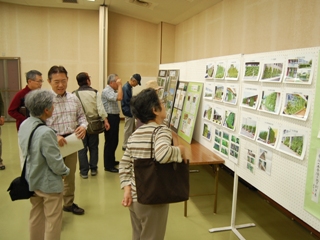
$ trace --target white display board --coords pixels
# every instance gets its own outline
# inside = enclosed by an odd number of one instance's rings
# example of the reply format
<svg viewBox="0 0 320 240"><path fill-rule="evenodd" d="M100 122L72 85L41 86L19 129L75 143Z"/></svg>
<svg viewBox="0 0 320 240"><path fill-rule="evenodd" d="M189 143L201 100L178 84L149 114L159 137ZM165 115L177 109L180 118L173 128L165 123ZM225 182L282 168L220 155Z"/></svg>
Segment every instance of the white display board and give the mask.
<svg viewBox="0 0 320 240"><path fill-rule="evenodd" d="M193 138L212 151L225 159L225 165L231 169L236 168L239 176L315 229L320 232L320 220L304 209L304 202L309 151L312 122L315 105L314 101L315 97L317 79L320 79L318 66L319 62L319 47L244 55L240 54L178 63L161 64L159 69L180 69L180 81L199 82L204 82L203 97L200 105ZM203 112L211 107L218 112L221 108L224 115L235 115L234 129L219 124L215 121L203 118ZM224 97L232 92L236 93L233 97L238 99L231 102L232 98L210 99L212 88L213 95L224 87ZM205 139L202 134L204 124L209 125L212 132L211 140ZM257 125L255 134L251 135L240 130L246 126ZM230 72L222 74L221 69L227 70L234 67L239 69L239 76L234 78ZM291 101L293 97L301 106L305 102L305 107L302 111L298 105L292 107ZM220 145L220 152L214 148L215 141L225 143ZM300 142L296 138L302 139L303 144L298 145L298 149L292 147L295 142ZM227 156L222 149L227 146L230 152ZM269 102L273 103L274 107L268 108ZM257 74L251 69L260 70ZM311 58L312 64L311 70L309 66ZM211 71L217 71L215 76ZM273 100L276 95L279 100ZM302 67L296 67L299 63ZM290 149L285 147L290 145ZM298 111L294 112L295 107ZM205 98L207 86L207 94Z"/></svg>

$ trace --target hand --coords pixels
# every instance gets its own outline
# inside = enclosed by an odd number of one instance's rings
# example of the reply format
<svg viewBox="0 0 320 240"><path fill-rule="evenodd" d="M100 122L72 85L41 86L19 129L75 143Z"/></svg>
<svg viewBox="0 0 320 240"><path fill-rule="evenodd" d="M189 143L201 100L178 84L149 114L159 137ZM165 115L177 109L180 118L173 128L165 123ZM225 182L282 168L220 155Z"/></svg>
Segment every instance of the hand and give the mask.
<svg viewBox="0 0 320 240"><path fill-rule="evenodd" d="M76 128L75 132L74 132L78 139L84 139L86 135L86 129L82 126L80 126Z"/></svg>
<svg viewBox="0 0 320 240"><path fill-rule="evenodd" d="M66 144L67 144L67 142L65 138L59 135L57 137L58 145L62 147L63 146Z"/></svg>
<svg viewBox="0 0 320 240"><path fill-rule="evenodd" d="M131 190L131 186L125 186L124 189L124 196L122 201L122 205L125 207L129 207L132 203Z"/></svg>
<svg viewBox="0 0 320 240"><path fill-rule="evenodd" d="M4 117L0 117L0 126L4 125L5 121Z"/></svg>
<svg viewBox="0 0 320 240"><path fill-rule="evenodd" d="M118 87L122 86L122 83L120 78L119 77L116 81L116 82L118 86Z"/></svg>
<svg viewBox="0 0 320 240"><path fill-rule="evenodd" d="M185 153L185 147L182 145L178 145L178 147L179 147L182 159L185 159L186 158Z"/></svg>
<svg viewBox="0 0 320 240"><path fill-rule="evenodd" d="M105 117L104 124L106 131L108 131L110 129L110 125L107 118L106 119Z"/></svg>

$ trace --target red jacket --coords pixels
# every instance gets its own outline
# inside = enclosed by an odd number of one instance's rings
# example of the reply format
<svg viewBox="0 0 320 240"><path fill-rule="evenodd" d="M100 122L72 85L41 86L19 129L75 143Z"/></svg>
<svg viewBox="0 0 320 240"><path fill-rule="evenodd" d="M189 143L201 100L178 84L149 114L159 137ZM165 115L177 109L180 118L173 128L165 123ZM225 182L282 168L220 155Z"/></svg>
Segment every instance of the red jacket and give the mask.
<svg viewBox="0 0 320 240"><path fill-rule="evenodd" d="M31 91L31 89L27 86L18 92L16 94L12 100L8 109L8 114L15 119L16 119L16 127L18 131L21 124L27 117L20 113L19 111L20 107L24 106L24 101L25 95Z"/></svg>

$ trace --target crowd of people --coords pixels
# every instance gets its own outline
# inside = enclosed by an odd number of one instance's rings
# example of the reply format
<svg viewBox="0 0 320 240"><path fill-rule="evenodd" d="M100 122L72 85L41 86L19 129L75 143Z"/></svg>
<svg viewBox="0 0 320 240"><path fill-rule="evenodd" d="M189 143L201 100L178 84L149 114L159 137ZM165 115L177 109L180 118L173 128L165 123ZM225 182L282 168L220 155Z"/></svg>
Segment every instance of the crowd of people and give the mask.
<svg viewBox="0 0 320 240"><path fill-rule="evenodd" d="M79 88L72 93L67 91L69 78L67 70L62 66L54 66L49 69L47 79L52 90L42 90L42 73L36 70L32 70L26 73L26 79L27 85L14 96L8 109L8 114L16 120L16 126L18 133L18 141L21 169L26 161L26 179L29 184L29 190L36 193L30 198L31 208L29 222L30 240L41 239L60 239L62 220L62 211L69 212L78 215L83 215L86 211L75 203L75 176L78 159L80 178L87 179L90 171L91 176L96 176L98 172L98 157L99 134L87 134L88 119L96 116L100 118L104 126L104 136L105 140L103 158L104 170L113 173L119 173L121 188L125 190L122 205L129 208L132 227L132 239L163 239L165 231L168 213L168 204L154 205L144 205L137 202L134 175L133 162L135 158L150 154L150 135L155 127L161 125L166 116L165 108L157 94L159 87L155 79L146 83L146 89L133 97L132 88L141 84L141 75L137 73L132 75L124 85L117 74L110 74L107 79L107 85L100 94L97 90L91 87L91 80L88 72L80 72L76 77ZM184 152L183 146L171 146L172 138L170 129L164 125L155 141L153 150L156 160L163 163L175 161L181 163ZM83 149L63 157L59 149L67 144L66 137L73 134L83 142ZM124 131L124 140L121 147L124 153L120 163L116 160L115 153L118 146L119 136L120 110L118 102L121 102L121 109L125 118ZM1 133L1 127L4 123L4 104L0 94L0 170L4 170L5 166L1 157L2 150ZM29 149L28 144L31 133L35 129Z"/></svg>

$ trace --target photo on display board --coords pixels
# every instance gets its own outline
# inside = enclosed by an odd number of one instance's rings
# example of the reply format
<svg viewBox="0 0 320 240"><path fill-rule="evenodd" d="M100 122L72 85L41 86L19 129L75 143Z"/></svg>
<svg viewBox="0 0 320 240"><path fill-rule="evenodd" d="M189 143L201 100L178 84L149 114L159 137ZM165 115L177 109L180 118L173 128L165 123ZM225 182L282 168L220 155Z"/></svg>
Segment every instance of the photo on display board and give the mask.
<svg viewBox="0 0 320 240"><path fill-rule="evenodd" d="M212 126L211 125L207 123L203 123L202 132L202 138L203 136L206 140L211 141L212 130Z"/></svg>
<svg viewBox="0 0 320 240"><path fill-rule="evenodd" d="M279 114L281 106L281 89L279 88L273 89L275 88L269 89L271 88L263 88L261 91L260 96L261 94L261 99L259 103L258 110L264 112L266 112L272 114Z"/></svg>
<svg viewBox="0 0 320 240"><path fill-rule="evenodd" d="M207 63L206 66L206 70L205 79L213 79L214 71L214 63Z"/></svg>
<svg viewBox="0 0 320 240"><path fill-rule="evenodd" d="M287 117L305 121L307 120L310 108L310 106L309 102L310 98L309 94L307 90L298 92L294 90L290 91L292 90L287 89L287 90L283 95L284 98L282 102L282 108L280 114L281 115Z"/></svg>
<svg viewBox="0 0 320 240"><path fill-rule="evenodd" d="M258 81L261 71L260 65L260 61L256 61L252 60L250 61L246 61L244 64L244 71L243 78L242 76L243 81Z"/></svg>
<svg viewBox="0 0 320 240"><path fill-rule="evenodd" d="M211 103L208 103L204 102L203 105L203 111L202 118L205 120L211 121L213 113L213 111Z"/></svg>
<svg viewBox="0 0 320 240"><path fill-rule="evenodd" d="M177 89L174 101L174 105L170 122L170 127L173 131L177 133L178 130L181 117L181 115L186 94L188 83L186 82L181 82L179 81L178 85L178 89Z"/></svg>
<svg viewBox="0 0 320 240"><path fill-rule="evenodd" d="M164 102L166 110L167 115L166 120L168 127L171 120L171 117L173 109L175 97L179 76L179 70L168 70L168 79L167 90L165 90L164 95Z"/></svg>
<svg viewBox="0 0 320 240"><path fill-rule="evenodd" d="M237 113L237 109L225 108L225 116L222 126L230 130L235 131Z"/></svg>
<svg viewBox="0 0 320 240"><path fill-rule="evenodd" d="M308 141L310 133L310 129L302 127L285 124L282 128L280 132L279 143L276 149L286 154L299 159L299 160L303 160L306 152L306 148L308 145Z"/></svg>
<svg viewBox="0 0 320 240"><path fill-rule="evenodd" d="M177 128L178 129L181 116L181 110L176 108L173 109L171 120L170 123L170 128L176 132L177 132Z"/></svg>
<svg viewBox="0 0 320 240"><path fill-rule="evenodd" d="M267 119L263 120L265 119L261 120L260 119L259 124L257 130L257 134L256 141L264 145L268 146L272 148L275 148L278 140L279 138L279 132L280 128L278 124L272 122L272 120Z"/></svg>
<svg viewBox="0 0 320 240"><path fill-rule="evenodd" d="M246 85L241 89L243 89L242 94L240 106L243 107L251 109L256 109L259 103L259 87L252 85Z"/></svg>
<svg viewBox="0 0 320 240"><path fill-rule="evenodd" d="M284 60L275 59L272 59L264 61L262 68L262 72L260 80L262 82L266 82L281 83L283 77L284 65Z"/></svg>
<svg viewBox="0 0 320 240"><path fill-rule="evenodd" d="M213 99L215 101L222 102L223 98L224 90L224 85L220 83L216 83L214 86L214 90Z"/></svg>
<svg viewBox="0 0 320 240"><path fill-rule="evenodd" d="M204 89L204 99L208 100L212 100L213 99L214 91L214 83L210 82L205 82Z"/></svg>
<svg viewBox="0 0 320 240"><path fill-rule="evenodd" d="M273 155L272 151L263 148L259 148L259 153L258 168L269 175L271 175L272 161Z"/></svg>
<svg viewBox="0 0 320 240"><path fill-rule="evenodd" d="M314 67L313 66L313 56L311 55L306 55L304 56L289 56L286 62L286 67L285 74L284 83L305 84L310 84L312 83Z"/></svg>
<svg viewBox="0 0 320 240"><path fill-rule="evenodd" d="M186 82L179 81L178 88L176 92L176 94L174 102L174 107L179 109L182 110L184 102L186 96L187 86L188 88L188 83Z"/></svg>
<svg viewBox="0 0 320 240"><path fill-rule="evenodd" d="M232 60L228 60L226 66L226 71L225 80L231 80L235 81L238 80L240 72L240 60L238 59L234 59Z"/></svg>
<svg viewBox="0 0 320 240"><path fill-rule="evenodd" d="M229 159L230 160L236 164L238 164L240 148L240 138L238 136L231 134L230 146Z"/></svg>
<svg viewBox="0 0 320 240"><path fill-rule="evenodd" d="M224 61L218 61L216 64L216 69L214 77L214 79L219 80L223 80L225 78L226 66L226 62Z"/></svg>
<svg viewBox="0 0 320 240"><path fill-rule="evenodd" d="M256 162L256 154L254 150L250 149L246 148L248 149L244 149L246 150L245 158L246 156L246 166L247 170L249 170L252 174L256 174L255 173L256 166L255 168Z"/></svg>
<svg viewBox="0 0 320 240"><path fill-rule="evenodd" d="M213 104L213 111L212 122L215 124L222 126L223 121L225 117L225 110L223 106L217 104Z"/></svg>
<svg viewBox="0 0 320 240"><path fill-rule="evenodd" d="M222 132L221 145L220 151L225 157L229 157L230 140L230 134L227 132L224 131Z"/></svg>
<svg viewBox="0 0 320 240"><path fill-rule="evenodd" d="M252 140L255 140L256 136L257 127L258 119L256 116L247 114L248 113L243 113L242 116L240 125L240 129L239 134L243 136Z"/></svg>
<svg viewBox="0 0 320 240"><path fill-rule="evenodd" d="M222 133L221 129L217 128L215 128L214 135L214 137L213 150L219 153L220 153L220 152L221 146L220 148L221 143Z"/></svg>
<svg viewBox="0 0 320 240"><path fill-rule="evenodd" d="M161 100L164 99L165 99L165 91L167 91L168 79L167 75L168 71L166 70L159 70L158 75L157 81L158 85L162 88L158 90L158 95Z"/></svg>
<svg viewBox="0 0 320 240"><path fill-rule="evenodd" d="M236 105L237 104L237 100L239 95L238 90L238 85L234 84L227 84L225 87L225 91L223 99L223 103L224 102L228 104Z"/></svg>

